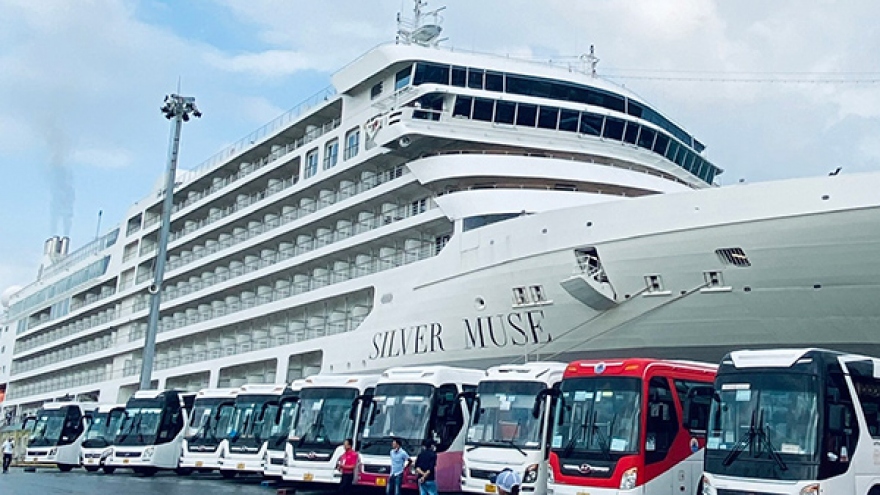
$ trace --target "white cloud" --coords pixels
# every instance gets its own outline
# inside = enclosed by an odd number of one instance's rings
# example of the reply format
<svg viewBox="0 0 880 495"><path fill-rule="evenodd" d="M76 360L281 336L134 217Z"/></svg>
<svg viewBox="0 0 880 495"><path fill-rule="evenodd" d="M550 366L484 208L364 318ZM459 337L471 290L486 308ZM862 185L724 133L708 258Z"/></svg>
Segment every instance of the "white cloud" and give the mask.
<svg viewBox="0 0 880 495"><path fill-rule="evenodd" d="M256 77L284 77L293 75L300 71L309 69L316 70L329 70L323 60L290 50L270 50L262 52L236 55L231 55L220 53L210 53L205 55L206 63L225 71L236 72Z"/></svg>

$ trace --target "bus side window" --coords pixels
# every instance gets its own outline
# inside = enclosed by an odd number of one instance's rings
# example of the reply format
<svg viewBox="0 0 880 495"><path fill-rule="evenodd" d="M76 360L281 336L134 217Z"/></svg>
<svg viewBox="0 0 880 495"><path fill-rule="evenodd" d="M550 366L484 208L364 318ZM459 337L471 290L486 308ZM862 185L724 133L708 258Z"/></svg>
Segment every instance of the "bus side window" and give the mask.
<svg viewBox="0 0 880 495"><path fill-rule="evenodd" d="M437 392L435 399L436 409L433 428L433 434L440 438L436 448L438 452L446 451L453 442L464 422L464 417L461 409L460 402L456 399L458 395L456 386L451 384L447 384L440 387ZM432 439L437 441L437 438Z"/></svg>
<svg viewBox="0 0 880 495"><path fill-rule="evenodd" d="M681 403L683 416L682 425L690 431L693 436L705 436L708 425L708 421L711 403L714 392L714 388L712 384L678 379L674 379L677 394Z"/></svg>
<svg viewBox="0 0 880 495"><path fill-rule="evenodd" d="M859 434L859 430L852 399L843 374L836 362L828 365L825 394L826 398L824 430L822 443L819 474L820 478L827 478L845 473L849 469L851 457L856 448Z"/></svg>
<svg viewBox="0 0 880 495"><path fill-rule="evenodd" d="M679 426L674 399L667 379L663 377L653 377L649 383L646 423L646 440L645 444L646 460L648 464L664 460L677 434Z"/></svg>

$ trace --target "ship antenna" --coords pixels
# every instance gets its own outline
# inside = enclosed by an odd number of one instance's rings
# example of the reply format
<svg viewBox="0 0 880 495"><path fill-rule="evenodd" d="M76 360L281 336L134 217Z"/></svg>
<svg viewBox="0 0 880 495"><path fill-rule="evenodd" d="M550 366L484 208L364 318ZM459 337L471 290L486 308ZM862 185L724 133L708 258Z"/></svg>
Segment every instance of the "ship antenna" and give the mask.
<svg viewBox="0 0 880 495"><path fill-rule="evenodd" d="M397 15L397 43L414 44L422 46L431 46L435 47L447 38L439 38L442 31L442 26L443 18L439 15L446 7L441 7L432 11L425 12L423 8L427 6L427 0L414 0L413 19L406 19L399 12Z"/></svg>
<svg viewBox="0 0 880 495"><path fill-rule="evenodd" d="M590 52L587 54L583 54L579 57L584 63L584 72L586 72L586 65L589 64L590 68L590 75L593 77L597 77L597 72L596 68L600 59L597 57L595 55L594 45L590 45Z"/></svg>

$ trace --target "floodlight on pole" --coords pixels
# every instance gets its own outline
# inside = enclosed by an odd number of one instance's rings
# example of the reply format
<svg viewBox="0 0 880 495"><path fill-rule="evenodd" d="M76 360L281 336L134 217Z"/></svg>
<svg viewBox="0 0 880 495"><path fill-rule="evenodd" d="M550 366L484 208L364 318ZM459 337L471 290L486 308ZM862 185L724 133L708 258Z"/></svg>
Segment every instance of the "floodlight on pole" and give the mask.
<svg viewBox="0 0 880 495"><path fill-rule="evenodd" d="M173 121L169 145L164 196L158 243L158 249L155 262L153 283L148 289L150 296L150 307L143 351L142 366L139 389L144 390L150 388L152 371L154 359L162 289L166 259L175 181L177 161L182 123L189 120L191 115L198 118L202 115L196 106L194 98L172 94L165 97L164 103L160 110L166 118Z"/></svg>

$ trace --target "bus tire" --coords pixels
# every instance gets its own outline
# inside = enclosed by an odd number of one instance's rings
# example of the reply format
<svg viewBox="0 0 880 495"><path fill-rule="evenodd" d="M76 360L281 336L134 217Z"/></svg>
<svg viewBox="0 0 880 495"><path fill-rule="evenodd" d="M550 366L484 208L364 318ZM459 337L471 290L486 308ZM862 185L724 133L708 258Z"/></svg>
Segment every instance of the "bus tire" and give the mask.
<svg viewBox="0 0 880 495"><path fill-rule="evenodd" d="M880 486L874 486L869 490L868 495L880 495Z"/></svg>
<svg viewBox="0 0 880 495"><path fill-rule="evenodd" d="M74 466L69 464L58 464L57 466L60 471L63 472L70 472Z"/></svg>
<svg viewBox="0 0 880 495"><path fill-rule="evenodd" d="M191 468L180 467L175 469L175 473L178 475L183 476L187 476L193 473L193 469Z"/></svg>
<svg viewBox="0 0 880 495"><path fill-rule="evenodd" d="M140 467L136 468L132 468L135 473L145 477L149 477L153 476L158 472L157 468L151 467Z"/></svg>
<svg viewBox="0 0 880 495"><path fill-rule="evenodd" d="M93 473L98 471L99 469L99 467L95 466L84 466L84 469L88 472Z"/></svg>
<svg viewBox="0 0 880 495"><path fill-rule="evenodd" d="M221 476L225 479L232 479L236 477L237 473L238 472L234 471L221 470L220 472Z"/></svg>
<svg viewBox="0 0 880 495"><path fill-rule="evenodd" d="M102 467L103 472L108 475L112 474L115 472L116 468L111 466L106 466L106 465Z"/></svg>

